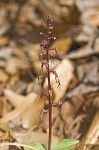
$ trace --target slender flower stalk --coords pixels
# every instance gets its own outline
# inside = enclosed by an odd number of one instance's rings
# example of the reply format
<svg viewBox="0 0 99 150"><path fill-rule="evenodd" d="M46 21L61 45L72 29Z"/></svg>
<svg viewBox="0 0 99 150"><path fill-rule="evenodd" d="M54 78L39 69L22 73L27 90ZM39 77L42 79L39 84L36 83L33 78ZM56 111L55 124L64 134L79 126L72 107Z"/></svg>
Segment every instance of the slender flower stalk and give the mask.
<svg viewBox="0 0 99 150"><path fill-rule="evenodd" d="M44 35L45 38L42 42L41 40L40 48L41 48L39 53L39 57L41 61L41 65L42 71L44 66L46 67L46 71L48 82L48 90L47 94L43 93L41 94L47 97L49 102L48 108L49 112L49 130L48 145L48 150L51 150L52 132L52 111L53 101L52 96L53 98L52 93L51 81L50 77L51 73L55 75L55 81L58 85L59 86L60 86L60 82L57 74L56 71L50 71L50 65L49 63L50 61L53 62L55 58L57 53L56 48L49 48L49 43L51 39L54 39L55 41L56 38L52 36L51 35L51 29L53 29L52 25L52 21L53 21L50 16L49 14L46 24L44 22L43 25L45 29L45 33L41 32L40 35ZM43 77L45 76L41 76L41 78Z"/></svg>

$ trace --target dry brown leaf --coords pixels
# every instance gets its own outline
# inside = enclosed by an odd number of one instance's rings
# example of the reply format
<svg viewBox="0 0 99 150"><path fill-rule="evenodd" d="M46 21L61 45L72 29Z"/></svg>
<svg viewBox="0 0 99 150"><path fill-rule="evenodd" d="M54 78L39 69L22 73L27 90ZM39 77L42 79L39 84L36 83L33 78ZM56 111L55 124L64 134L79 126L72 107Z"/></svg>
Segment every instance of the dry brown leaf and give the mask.
<svg viewBox="0 0 99 150"><path fill-rule="evenodd" d="M32 7L34 6L28 3L26 4L28 5L24 5L21 9L21 11L19 17L19 21L23 23L29 22L30 23L33 25L38 26L40 26L42 22L41 18L38 19L35 9L36 8Z"/></svg>
<svg viewBox="0 0 99 150"><path fill-rule="evenodd" d="M57 1L53 0L55 1L51 0L50 1L48 0L41 0L37 2L39 2L39 5L38 5L43 13L45 14L46 12L46 17L49 13L51 15L54 21L58 23L58 24L62 24L63 26L62 27L60 26L61 27L57 30L61 30L62 28L66 30L66 25L64 26L65 25L61 23L67 22L66 23L68 24L73 23L77 23L79 20L79 16L80 14L76 6L74 5L68 5L69 3L68 4L69 0L67 3L68 3L66 8L66 4L64 7L60 7L62 6L58 4Z"/></svg>
<svg viewBox="0 0 99 150"><path fill-rule="evenodd" d="M11 47L2 47L4 48L0 49L0 58L7 59L5 58L9 58L10 54L11 56L12 51Z"/></svg>
<svg viewBox="0 0 99 150"><path fill-rule="evenodd" d="M83 150L90 150L90 148L88 148L88 145L92 146L90 145L94 146L95 145L98 140L99 142L98 136L99 138L99 111L97 111L91 125L88 132L87 132L85 137L84 135L84 139L83 137L81 144L79 146L80 149Z"/></svg>
<svg viewBox="0 0 99 150"><path fill-rule="evenodd" d="M25 55L24 51L21 47L21 49L16 47L13 47L13 55L23 60L27 61L27 59Z"/></svg>
<svg viewBox="0 0 99 150"><path fill-rule="evenodd" d="M7 81L9 77L6 72L5 73L3 69L0 69L0 82L6 82Z"/></svg>
<svg viewBox="0 0 99 150"><path fill-rule="evenodd" d="M51 47L52 49L52 47L56 47L57 49L58 54L64 54L69 51L70 48L72 43L72 39L70 38L65 38L63 39L59 39L54 42Z"/></svg>
<svg viewBox="0 0 99 150"><path fill-rule="evenodd" d="M0 150L9 150L9 146L2 146L1 148L0 146Z"/></svg>
<svg viewBox="0 0 99 150"><path fill-rule="evenodd" d="M10 133L8 132L4 132L6 133L2 133L2 135L0 137L0 143L3 142L10 141Z"/></svg>
<svg viewBox="0 0 99 150"><path fill-rule="evenodd" d="M82 16L82 21L89 25L93 26L94 27L98 27L99 25L99 6L98 8L90 9L85 11Z"/></svg>
<svg viewBox="0 0 99 150"><path fill-rule="evenodd" d="M2 83L0 83L0 97L2 95L4 87L4 84Z"/></svg>
<svg viewBox="0 0 99 150"><path fill-rule="evenodd" d="M48 1L42 0L40 1L38 1L40 6L41 6L41 10L44 12L46 12L46 14L50 14L54 20L55 21L59 23L62 23L62 20L60 16L61 15L60 8L56 1L51 1L53 0L50 1L46 0Z"/></svg>
<svg viewBox="0 0 99 150"><path fill-rule="evenodd" d="M47 141L48 135L46 133L40 132L28 131L25 133L23 133L11 131L11 135L14 136L12 137L18 141L18 143L28 144L32 142L43 143L41 144L47 145Z"/></svg>
<svg viewBox="0 0 99 150"><path fill-rule="evenodd" d="M30 82L27 86L26 92L27 94L33 92L37 93L38 95L41 91L42 90L40 84L39 86L38 78L36 78L35 77L34 82Z"/></svg>
<svg viewBox="0 0 99 150"><path fill-rule="evenodd" d="M8 102L5 96L4 96L0 97L0 98L3 104L2 107L1 111L2 109L2 117L7 114L9 113L7 112L10 112L12 108L12 107Z"/></svg>
<svg viewBox="0 0 99 150"><path fill-rule="evenodd" d="M0 37L0 46L5 46L8 42L8 38L6 37Z"/></svg>
<svg viewBox="0 0 99 150"><path fill-rule="evenodd" d="M30 44L25 46L27 47L24 48L28 55L32 63L33 62L40 60L39 59L38 53L40 48L40 47L39 43L35 44ZM27 50L28 50L28 51L27 52Z"/></svg>
<svg viewBox="0 0 99 150"><path fill-rule="evenodd" d="M72 104L68 102L64 102L61 107L61 115L63 119L66 123L69 123L73 120L74 116L73 110L74 108Z"/></svg>
<svg viewBox="0 0 99 150"><path fill-rule="evenodd" d="M17 83L19 80L20 76L20 72L18 72L12 75L11 76L8 81L7 84L6 88L11 89L9 88L13 89L10 87L12 87L17 84ZM21 81L20 80L20 82L21 82ZM21 88L21 87L20 86L20 88Z"/></svg>
<svg viewBox="0 0 99 150"><path fill-rule="evenodd" d="M8 58L8 60L5 70L6 68L6 71L10 74L15 74L18 70L19 69L23 69L24 70L30 68L29 63L22 59L15 57L11 56L13 57Z"/></svg>
<svg viewBox="0 0 99 150"><path fill-rule="evenodd" d="M77 68L77 72L79 81L80 81L84 80L82 81L87 84L87 83L91 83L93 85L99 85L99 69L98 71L99 67L99 61L95 61L91 63L86 63L82 65L79 65Z"/></svg>
<svg viewBox="0 0 99 150"><path fill-rule="evenodd" d="M75 0L58 0L60 5L64 6L68 6L69 7L74 5L75 4Z"/></svg>
<svg viewBox="0 0 99 150"><path fill-rule="evenodd" d="M99 108L99 94L96 98L95 96L93 100L93 105L97 108Z"/></svg>
<svg viewBox="0 0 99 150"><path fill-rule="evenodd" d="M45 144L43 145L47 146L48 140L48 134L43 132L33 131L30 130L25 133L23 133L12 131L10 132L13 138L17 140L18 142L19 143L28 144L33 142ZM52 140L56 140L57 139L58 140L56 136L52 136Z"/></svg>
<svg viewBox="0 0 99 150"><path fill-rule="evenodd" d="M9 97L7 97L9 101L10 101L14 104L12 105L17 105L17 107L2 118L0 120L1 123L9 123L9 120L11 123L11 119L13 122L13 118L15 121L15 119L19 119L22 120L22 126L26 127L27 128L36 124L40 118L39 118L41 111L42 110L44 105L43 101L40 101L39 99L39 95L38 95L35 93L31 93L25 97L24 95L23 97L16 94L10 91L6 91L6 95ZM28 116L26 115L30 114L32 115ZM15 98L17 99L15 100L14 98ZM18 103L16 102L17 100L18 102ZM13 97L11 96L15 96ZM15 101L15 103L13 102ZM21 103L19 102L21 101ZM24 102L24 106L23 104ZM19 104L20 103L20 106Z"/></svg>
<svg viewBox="0 0 99 150"><path fill-rule="evenodd" d="M6 132L1 135L3 136L0 136L0 143L5 142L9 142L10 140L10 133L8 132ZM2 146L4 147L0 147L0 150L9 150L9 146Z"/></svg>
<svg viewBox="0 0 99 150"><path fill-rule="evenodd" d="M6 66L6 62L4 60L0 60L0 67L5 67Z"/></svg>
<svg viewBox="0 0 99 150"><path fill-rule="evenodd" d="M77 7L81 10L79 11L85 12L85 10L92 9L98 6L99 6L99 0L95 0L94 2L94 0L90 0L90 2L89 4L89 0L76 0L76 3Z"/></svg>
<svg viewBox="0 0 99 150"><path fill-rule="evenodd" d="M4 89L4 94L12 105L15 107L19 106L25 101L27 97L25 96L20 95L10 90L6 89Z"/></svg>
<svg viewBox="0 0 99 150"><path fill-rule="evenodd" d="M99 36L97 39L96 37L94 48L95 50L99 48Z"/></svg>
<svg viewBox="0 0 99 150"><path fill-rule="evenodd" d="M29 108L26 113L22 114L21 119L22 117L21 121L22 119L22 124L24 128L30 128L34 125L39 123L40 121L40 115L42 110L44 106L44 101L40 101L39 97L38 99L35 100L31 106L29 106Z"/></svg>
<svg viewBox="0 0 99 150"><path fill-rule="evenodd" d="M66 134L71 135L69 136L73 139L79 139L81 137L81 133L80 130L83 122L88 116L85 114L79 114L79 115L75 117L75 119L68 125L70 126L66 126L65 131Z"/></svg>
<svg viewBox="0 0 99 150"><path fill-rule="evenodd" d="M64 57L66 57L72 59L74 59L86 57L93 55L95 55L99 54L99 50L97 49L95 49L95 50L88 46L85 46L77 50L76 51L71 53Z"/></svg>
<svg viewBox="0 0 99 150"><path fill-rule="evenodd" d="M84 97L82 95L79 95L71 97L70 101L67 101L62 104L61 109L61 115L63 119L65 122L66 123L70 124L73 120L78 111L79 111L84 103Z"/></svg>
<svg viewBox="0 0 99 150"><path fill-rule="evenodd" d="M69 84L73 77L73 73L74 69L72 63L67 59L63 59L60 63L56 68L55 70L57 73L61 84L59 89L58 87L57 89L57 84L53 84L52 87L52 88L54 92L55 97L54 102L58 102L64 95L69 85ZM51 75L51 82L54 83L55 81L55 77L52 73ZM47 86L47 79L46 79L44 85L45 90Z"/></svg>
<svg viewBox="0 0 99 150"><path fill-rule="evenodd" d="M8 62L5 68L6 72L10 74L14 74L17 73L17 67L15 63L16 62L12 62L14 61L9 59L11 58L9 58Z"/></svg>
<svg viewBox="0 0 99 150"><path fill-rule="evenodd" d="M80 94L84 95L82 94L87 94L92 92L96 92L99 91L99 86L98 85L96 86L90 85L86 85L86 82L85 84L83 83L80 84L72 90L68 92L66 96L69 97Z"/></svg>
<svg viewBox="0 0 99 150"><path fill-rule="evenodd" d="M0 36L6 33L9 28L9 23L7 15L7 11L4 7L0 6Z"/></svg>
<svg viewBox="0 0 99 150"><path fill-rule="evenodd" d="M0 98L0 118L2 116L3 110L3 102L1 96Z"/></svg>

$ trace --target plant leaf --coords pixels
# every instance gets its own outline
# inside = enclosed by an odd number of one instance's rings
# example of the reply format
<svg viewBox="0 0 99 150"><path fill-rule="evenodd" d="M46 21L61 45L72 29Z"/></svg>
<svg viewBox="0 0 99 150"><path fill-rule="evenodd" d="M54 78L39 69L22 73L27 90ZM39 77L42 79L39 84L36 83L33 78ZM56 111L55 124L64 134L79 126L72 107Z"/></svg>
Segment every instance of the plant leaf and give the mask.
<svg viewBox="0 0 99 150"><path fill-rule="evenodd" d="M32 142L34 143L28 144L37 150L46 150L46 149L43 145L39 143L36 143ZM24 150L32 150L29 148L24 148Z"/></svg>
<svg viewBox="0 0 99 150"><path fill-rule="evenodd" d="M51 150L70 150L72 147L73 146L77 144L78 143L80 142L78 140L68 139L63 139L59 141L56 141L52 142Z"/></svg>

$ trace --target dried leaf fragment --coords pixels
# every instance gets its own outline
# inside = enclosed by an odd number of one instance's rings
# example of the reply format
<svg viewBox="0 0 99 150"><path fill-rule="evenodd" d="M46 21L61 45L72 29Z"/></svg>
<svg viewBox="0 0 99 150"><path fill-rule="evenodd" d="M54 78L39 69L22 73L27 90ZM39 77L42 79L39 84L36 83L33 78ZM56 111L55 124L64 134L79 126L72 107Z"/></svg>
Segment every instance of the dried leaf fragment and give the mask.
<svg viewBox="0 0 99 150"><path fill-rule="evenodd" d="M0 69L0 82L4 82L8 80L8 75L6 73L6 71L5 73L3 69Z"/></svg>
<svg viewBox="0 0 99 150"><path fill-rule="evenodd" d="M70 48L72 43L72 39L70 38L65 38L63 39L59 39L54 42L51 47L52 48L53 47L57 47L57 50L58 54L64 54L66 51L67 53Z"/></svg>
<svg viewBox="0 0 99 150"><path fill-rule="evenodd" d="M13 105L16 106L14 110L11 111L6 115L2 118L0 120L1 123L6 123L8 124L11 120L16 119L18 119L18 117L21 121L23 127L28 128L38 123L39 119L41 118L39 118L42 108L43 110L44 102L39 100L39 95L38 95L35 93L31 93L26 96L18 95L20 94L15 94L15 93L8 90L6 90L5 93L7 96L10 102L12 102ZM15 100L14 98L15 96ZM18 100L18 104L17 102ZM24 102L24 106L23 104Z"/></svg>
<svg viewBox="0 0 99 150"><path fill-rule="evenodd" d="M56 71L60 81L61 86L59 87L61 88L57 88L57 84L53 84L52 87L52 89L54 92L55 97L54 102L58 102L64 95L69 85L69 84L73 77L73 71L74 69L72 63L67 59L63 59L60 63L56 68L55 71ZM55 77L52 73L51 75L51 82L54 83L55 81ZM47 86L47 79L46 79L44 85L45 90Z"/></svg>

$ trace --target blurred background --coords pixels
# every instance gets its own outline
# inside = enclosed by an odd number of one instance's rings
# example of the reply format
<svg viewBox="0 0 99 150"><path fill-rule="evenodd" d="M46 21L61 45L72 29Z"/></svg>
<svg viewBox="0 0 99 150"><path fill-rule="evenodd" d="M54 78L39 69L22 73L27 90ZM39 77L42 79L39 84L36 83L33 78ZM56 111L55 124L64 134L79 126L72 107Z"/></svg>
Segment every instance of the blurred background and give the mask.
<svg viewBox="0 0 99 150"><path fill-rule="evenodd" d="M6 140L13 139L26 144L31 142L32 140L46 144L47 143L48 123L48 112L41 113L42 108L48 109L48 101L44 98L43 102L39 101L38 95L40 96L41 92L46 90L47 86L46 83L46 79L41 79L42 88L38 82L38 77L42 76L41 67L41 63L38 56L38 52L40 51L40 42L45 38L38 33L45 31L41 23L46 22L49 14L53 20L53 28L52 33L56 38L56 40L49 43L49 48L56 47L57 49L57 54L56 61L50 64L51 70L56 70L59 76L61 83L61 91L57 90L55 86L53 86L54 99L56 104L53 108L53 139L67 138L82 139L87 144L99 144L99 0L0 0L0 138L1 142ZM46 71L44 67L43 74L46 75ZM8 134L9 130L11 134Z"/></svg>

